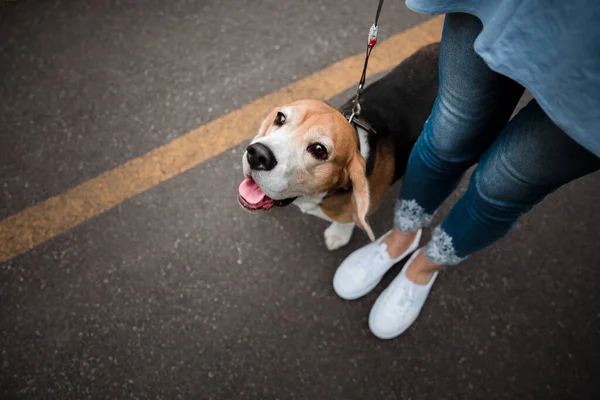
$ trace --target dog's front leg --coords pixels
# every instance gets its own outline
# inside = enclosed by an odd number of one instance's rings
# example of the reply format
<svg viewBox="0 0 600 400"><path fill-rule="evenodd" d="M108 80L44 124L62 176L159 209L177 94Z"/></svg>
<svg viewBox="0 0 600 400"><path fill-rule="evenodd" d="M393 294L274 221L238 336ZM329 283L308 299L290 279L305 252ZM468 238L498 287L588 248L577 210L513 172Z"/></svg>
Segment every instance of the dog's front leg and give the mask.
<svg viewBox="0 0 600 400"><path fill-rule="evenodd" d="M319 205L319 204L324 195L316 195L316 200L304 198L300 198L294 202L301 210L304 213L310 214L329 221L332 221L331 225L324 231L324 235L326 246L329 250L336 250L346 245L350 240L355 226L355 222L347 223L342 223L333 221L324 213Z"/></svg>
<svg viewBox="0 0 600 400"><path fill-rule="evenodd" d="M332 223L324 232L324 236L326 245L329 250L335 250L340 248L346 245L350 241L355 226L355 222L347 223L332 222Z"/></svg>

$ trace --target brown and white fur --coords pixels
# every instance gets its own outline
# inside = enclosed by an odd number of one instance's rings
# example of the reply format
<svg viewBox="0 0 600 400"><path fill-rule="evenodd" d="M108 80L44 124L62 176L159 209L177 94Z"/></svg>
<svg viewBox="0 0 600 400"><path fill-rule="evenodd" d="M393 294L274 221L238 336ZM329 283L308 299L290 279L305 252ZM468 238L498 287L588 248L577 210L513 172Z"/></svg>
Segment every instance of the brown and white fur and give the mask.
<svg viewBox="0 0 600 400"><path fill-rule="evenodd" d="M439 43L435 43L422 48L382 78L366 88L361 97L361 120L375 130L375 135L350 124L344 115L348 115L352 106L350 101L337 110L320 101L302 100L273 109L263 121L255 138L251 141L250 146L259 143L267 148L275 159L275 166L268 170L252 169L246 152L242 159L244 175L254 180L269 198L275 200L277 206L292 202L305 212L332 222L324 233L327 248L333 250L341 247L349 242L355 226L365 230L372 241L374 236L367 219L380 205L388 188L403 175L410 152L419 135L435 101L438 84ZM323 159L323 148L327 150Z"/></svg>

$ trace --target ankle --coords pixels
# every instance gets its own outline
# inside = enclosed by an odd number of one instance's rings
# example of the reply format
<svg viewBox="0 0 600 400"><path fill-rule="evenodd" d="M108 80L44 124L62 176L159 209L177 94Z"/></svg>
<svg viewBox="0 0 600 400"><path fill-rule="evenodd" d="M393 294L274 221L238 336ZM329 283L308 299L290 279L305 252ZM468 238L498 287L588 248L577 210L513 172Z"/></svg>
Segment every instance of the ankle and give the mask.
<svg viewBox="0 0 600 400"><path fill-rule="evenodd" d="M396 258L403 254L409 247L413 242L418 232L409 232L405 233L399 231L394 227L390 233L390 234L385 237L383 241L386 245L388 254L391 258Z"/></svg>
<svg viewBox="0 0 600 400"><path fill-rule="evenodd" d="M425 252L423 248L417 250L418 253L406 270L406 275L408 279L414 283L421 285L425 285L428 284L435 274L437 272L444 268L446 266L444 265L437 264L425 257Z"/></svg>

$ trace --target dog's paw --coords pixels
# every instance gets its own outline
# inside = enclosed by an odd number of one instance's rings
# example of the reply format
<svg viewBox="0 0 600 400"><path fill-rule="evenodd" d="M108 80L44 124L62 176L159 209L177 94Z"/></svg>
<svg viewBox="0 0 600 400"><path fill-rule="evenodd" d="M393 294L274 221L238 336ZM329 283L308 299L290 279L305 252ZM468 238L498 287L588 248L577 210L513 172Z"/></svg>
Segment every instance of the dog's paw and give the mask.
<svg viewBox="0 0 600 400"><path fill-rule="evenodd" d="M333 222L324 232L325 243L327 248L332 251L340 248L346 245L350 241L355 225L354 223L347 223L345 224L341 223Z"/></svg>

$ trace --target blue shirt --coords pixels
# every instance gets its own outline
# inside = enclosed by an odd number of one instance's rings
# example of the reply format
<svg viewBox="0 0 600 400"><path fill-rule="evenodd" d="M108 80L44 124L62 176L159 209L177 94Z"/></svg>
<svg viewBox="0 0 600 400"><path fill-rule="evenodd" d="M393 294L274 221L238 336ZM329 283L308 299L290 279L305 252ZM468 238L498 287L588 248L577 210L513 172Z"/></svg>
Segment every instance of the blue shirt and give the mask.
<svg viewBox="0 0 600 400"><path fill-rule="evenodd" d="M453 12L462 12L476 15L483 23L484 27L474 44L475 51L483 58L490 68L516 81L529 90L549 117L564 131L576 141L600 158L600 0L406 0L406 6L417 12L427 14L441 14Z"/></svg>

